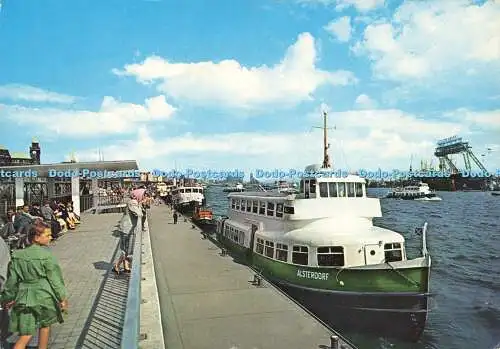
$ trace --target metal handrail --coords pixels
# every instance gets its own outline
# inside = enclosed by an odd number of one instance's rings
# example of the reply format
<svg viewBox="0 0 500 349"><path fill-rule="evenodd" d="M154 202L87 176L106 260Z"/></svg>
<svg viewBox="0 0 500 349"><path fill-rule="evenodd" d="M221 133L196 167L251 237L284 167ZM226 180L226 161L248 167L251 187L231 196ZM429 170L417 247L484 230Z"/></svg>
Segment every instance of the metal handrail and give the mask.
<svg viewBox="0 0 500 349"><path fill-rule="evenodd" d="M133 252L131 276L129 282L128 294L121 343L121 349L135 349L139 348L140 334L140 318L141 296L141 282L142 246L142 231L140 222L140 218L134 235L134 248Z"/></svg>

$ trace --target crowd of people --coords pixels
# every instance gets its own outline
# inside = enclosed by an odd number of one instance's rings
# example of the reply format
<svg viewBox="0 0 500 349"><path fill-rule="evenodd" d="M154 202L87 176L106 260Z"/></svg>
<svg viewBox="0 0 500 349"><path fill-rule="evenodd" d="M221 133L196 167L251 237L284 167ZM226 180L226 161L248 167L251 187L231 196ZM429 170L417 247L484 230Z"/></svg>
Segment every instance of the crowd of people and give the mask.
<svg viewBox="0 0 500 349"><path fill-rule="evenodd" d="M63 314L68 308L67 292L61 268L48 246L68 230L74 229L80 222L80 218L73 210L73 202L63 203L46 201L41 205L34 204L18 207L16 212L10 210L0 231L0 316L0 335L4 336L8 333L18 333L19 338L13 349L24 349L38 332L38 349L48 349L51 325L63 322ZM116 274L127 273L131 271L133 251L136 233L139 229L147 229L147 219L151 207L155 202L156 193L153 188L139 187L122 191L127 207L122 219L122 231L120 240L121 254L113 264L113 270ZM14 235L18 244L14 246L7 244ZM0 348L5 339L0 337ZM130 228L125 227L128 219Z"/></svg>
<svg viewBox="0 0 500 349"><path fill-rule="evenodd" d="M28 227L36 221L40 220L46 223L51 227L52 240L57 240L61 234L63 234L69 230L74 230L80 222L80 218L73 210L73 202L69 201L65 203L54 200L53 201L45 200L42 205L35 203L31 205L25 205L17 207L17 211L12 210L8 210L4 224L0 231L0 236L4 239L8 239L9 236L16 235L20 237L26 236L28 231Z"/></svg>

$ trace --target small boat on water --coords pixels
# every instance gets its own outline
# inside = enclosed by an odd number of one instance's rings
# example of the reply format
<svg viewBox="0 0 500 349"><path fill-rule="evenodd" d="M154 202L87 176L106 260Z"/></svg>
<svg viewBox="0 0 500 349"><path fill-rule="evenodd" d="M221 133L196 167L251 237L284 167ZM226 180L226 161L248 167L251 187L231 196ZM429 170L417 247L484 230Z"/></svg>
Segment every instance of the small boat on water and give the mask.
<svg viewBox="0 0 500 349"><path fill-rule="evenodd" d="M223 192L229 192L227 193L236 192L244 192L245 190L244 186L240 183L239 183L235 185L237 186L229 186L223 189Z"/></svg>
<svg viewBox="0 0 500 349"><path fill-rule="evenodd" d="M500 192L492 192L491 195L496 196L500 196Z"/></svg>
<svg viewBox="0 0 500 349"><path fill-rule="evenodd" d="M202 228L207 228L215 226L215 223L213 217L213 212L211 208L204 206L196 206L194 211L192 217L193 222Z"/></svg>
<svg viewBox="0 0 500 349"><path fill-rule="evenodd" d="M390 198L407 200L428 201L441 201L442 199L436 195L434 191L431 191L427 183L420 182L416 185L412 185L406 186L402 188L395 188L387 194L386 198Z"/></svg>

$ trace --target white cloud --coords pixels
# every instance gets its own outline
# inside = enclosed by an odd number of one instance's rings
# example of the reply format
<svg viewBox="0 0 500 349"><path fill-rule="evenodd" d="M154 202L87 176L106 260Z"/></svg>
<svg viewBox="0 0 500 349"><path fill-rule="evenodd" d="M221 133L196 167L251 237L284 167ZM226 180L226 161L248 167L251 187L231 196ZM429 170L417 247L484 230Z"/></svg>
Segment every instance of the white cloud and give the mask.
<svg viewBox="0 0 500 349"><path fill-rule="evenodd" d="M351 37L352 30L350 17L345 16L335 20L333 20L327 24L324 28L327 31L332 35L336 37L339 41L344 42L348 42Z"/></svg>
<svg viewBox="0 0 500 349"><path fill-rule="evenodd" d="M379 77L399 81L405 81L409 79L432 78L438 73L453 72L454 76L460 71L464 74L472 72L476 75L481 68L485 70L495 68L500 72L500 2L489 1L482 5L474 4L467 0L438 0L434 1L406 1L398 9L391 18L368 25L364 31L363 40L357 43L354 48L355 52L367 54L373 62L374 73Z"/></svg>
<svg viewBox="0 0 500 349"><path fill-rule="evenodd" d="M280 63L270 67L264 65L256 67L245 67L235 60L225 60L218 62L209 61L190 63L174 63L157 56L148 57L142 63L126 65L123 71L113 70L115 74L135 77L140 82L146 84L156 82L159 90L176 99L203 104L215 104L238 108L256 108L271 104L278 106L290 106L306 100L310 100L314 92L322 84L339 85L346 85L357 82L352 73L347 71L327 72L316 68L317 54L314 37L308 33L301 33L294 44L289 47Z"/></svg>
<svg viewBox="0 0 500 349"><path fill-rule="evenodd" d="M141 128L136 139L117 143L102 149L106 160L131 158L137 159L141 168L149 170L170 164L179 159L184 168L190 166L197 169L203 169L215 165L220 169L237 167L241 169L264 168L293 168L300 169L309 164L322 162L322 133L318 130L308 133L267 133L251 132L203 135L186 134L169 138L155 138L145 128ZM330 131L329 138L332 145L331 152L335 167L353 170L360 168L407 168L411 153L417 158L428 160L432 158L436 140L459 134L465 137L473 136L469 130L473 124L469 121L462 122L460 115L456 112L451 113L452 121L431 121L397 110L363 110L331 113L329 117L329 126L336 125L336 131ZM88 149L78 153L80 160L97 160L97 149ZM494 140L485 138L483 133L475 136L476 145L493 144ZM487 122L489 113L471 112L476 120ZM490 124L484 123L484 129L488 129ZM319 122L321 114L315 113Z"/></svg>
<svg viewBox="0 0 500 349"><path fill-rule="evenodd" d="M336 5L336 10L341 11L352 6L356 8L359 12L365 12L373 10L384 6L386 0L298 0L299 3L306 4L320 4L328 6L331 5Z"/></svg>
<svg viewBox="0 0 500 349"><path fill-rule="evenodd" d="M340 11L351 6L354 6L357 10L361 12L365 12L376 9L385 5L385 0L337 0L337 5L336 10Z"/></svg>
<svg viewBox="0 0 500 349"><path fill-rule="evenodd" d="M500 109L496 110L493 110L485 112L480 112L470 111L466 109L459 109L454 113L456 117L462 118L467 122L474 126L482 128L499 129L500 131Z"/></svg>
<svg viewBox="0 0 500 349"><path fill-rule="evenodd" d="M355 106L358 108L363 109L369 109L376 108L377 104L376 101L375 101L367 95L365 94L361 94L356 98L355 102Z"/></svg>
<svg viewBox="0 0 500 349"><path fill-rule="evenodd" d="M120 102L111 97L104 97L99 111L76 110L48 108L33 108L15 105L0 105L0 117L10 118L12 122L22 125L29 125L41 127L43 131L54 132L67 136L78 136L82 137L134 132L141 124L157 120L168 120L177 109L167 103L164 95L146 99L144 105Z"/></svg>
<svg viewBox="0 0 500 349"><path fill-rule="evenodd" d="M35 87L27 85L19 84L10 84L6 85L0 86L0 99L7 99L17 101L43 102L67 104L70 104L75 102L77 98L72 96L57 93L45 90Z"/></svg>

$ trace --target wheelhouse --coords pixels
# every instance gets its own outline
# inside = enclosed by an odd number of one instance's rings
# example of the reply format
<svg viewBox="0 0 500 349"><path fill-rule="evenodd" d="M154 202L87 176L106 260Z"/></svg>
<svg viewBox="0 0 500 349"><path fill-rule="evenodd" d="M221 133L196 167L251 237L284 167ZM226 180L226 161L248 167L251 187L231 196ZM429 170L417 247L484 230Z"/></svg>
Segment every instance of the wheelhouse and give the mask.
<svg viewBox="0 0 500 349"><path fill-rule="evenodd" d="M316 178L302 179L300 182L299 193L297 198L309 199L322 198L359 198L366 197L366 184L364 179L356 176L349 176L345 178Z"/></svg>

